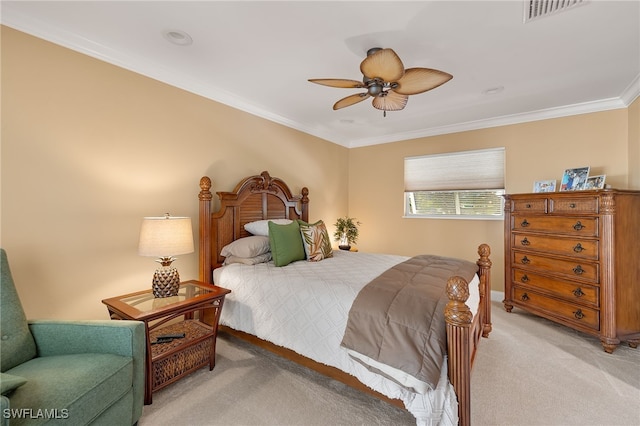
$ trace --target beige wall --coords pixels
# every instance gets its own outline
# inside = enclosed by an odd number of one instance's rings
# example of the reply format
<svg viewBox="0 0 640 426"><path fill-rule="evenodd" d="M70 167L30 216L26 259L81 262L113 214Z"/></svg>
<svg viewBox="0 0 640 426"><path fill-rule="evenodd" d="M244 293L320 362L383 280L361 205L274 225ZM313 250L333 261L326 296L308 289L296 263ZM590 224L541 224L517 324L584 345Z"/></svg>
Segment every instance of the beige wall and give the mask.
<svg viewBox="0 0 640 426"><path fill-rule="evenodd" d="M300 191L302 184L309 187L311 219L326 218L327 222L347 213L347 149L245 113L4 27L2 31L2 246L7 250L22 302L29 317L82 318L108 318L101 299L148 288L156 263L137 254L137 240L142 217L168 213L191 216L197 230L199 178L204 175L212 177L214 190L231 190L241 178L266 170L292 184L292 191ZM197 253L180 256L176 264L184 280L198 278Z"/></svg>
<svg viewBox="0 0 640 426"><path fill-rule="evenodd" d="M631 105L628 109L629 117L629 188L631 189L640 190L640 96Z"/></svg>
<svg viewBox="0 0 640 426"><path fill-rule="evenodd" d="M412 155L506 146L508 192L530 192L534 180L560 178L565 168L590 165L594 173L607 173L607 182L619 188L640 187L639 100L628 109L427 138L349 150L4 27L2 31L2 70L1 244L8 252L20 295L29 317L72 318L107 318L101 299L149 287L155 262L137 255L137 240L141 217L169 213L192 216L196 228L198 180L203 175L211 176L215 190L231 190L240 178L266 170L292 184L306 185L310 189L311 219L324 219L330 226L337 217L348 213L362 221L359 249L400 254L437 253L475 260L477 243L490 243L494 261L493 289L503 289L503 222L495 221L403 219L403 157ZM197 254L181 256L176 263L183 279L197 278Z"/></svg>
<svg viewBox="0 0 640 426"><path fill-rule="evenodd" d="M506 192L531 192L534 180L561 179L565 168L591 166L591 174L607 174L607 183L618 188L629 188L629 160L628 113L626 109L610 111L445 135L354 149L349 151L349 214L362 221L359 248L365 251L390 252L407 255L422 253L436 253L475 260L478 243L488 243L492 249L492 289L503 290L504 262L503 222L492 220L403 219L403 159L408 156L498 147L506 147Z"/></svg>

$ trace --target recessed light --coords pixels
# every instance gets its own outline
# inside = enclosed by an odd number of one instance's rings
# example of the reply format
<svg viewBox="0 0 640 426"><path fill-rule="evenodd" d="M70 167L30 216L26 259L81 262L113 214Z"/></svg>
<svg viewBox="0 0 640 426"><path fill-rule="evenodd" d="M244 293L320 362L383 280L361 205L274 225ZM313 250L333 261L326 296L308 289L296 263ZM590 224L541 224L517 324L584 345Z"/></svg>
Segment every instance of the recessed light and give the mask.
<svg viewBox="0 0 640 426"><path fill-rule="evenodd" d="M167 30L163 32L164 38L170 42L174 44L182 46L191 45L193 41L190 35L183 31L179 30Z"/></svg>
<svg viewBox="0 0 640 426"><path fill-rule="evenodd" d="M503 91L505 87L501 86L497 86L497 87L490 88L483 91L482 93L485 95L492 95L497 94Z"/></svg>

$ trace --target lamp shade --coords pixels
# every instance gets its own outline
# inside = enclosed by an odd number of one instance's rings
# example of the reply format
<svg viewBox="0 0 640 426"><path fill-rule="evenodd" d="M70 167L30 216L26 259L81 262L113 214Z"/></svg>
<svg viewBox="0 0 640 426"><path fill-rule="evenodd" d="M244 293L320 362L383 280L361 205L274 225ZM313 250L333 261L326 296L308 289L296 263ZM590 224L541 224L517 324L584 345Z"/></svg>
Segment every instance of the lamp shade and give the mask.
<svg viewBox="0 0 640 426"><path fill-rule="evenodd" d="M139 255L144 256L167 257L175 255L191 253L194 251L194 247L191 218L187 217L172 217L168 214L163 217L147 217L143 218L140 234L138 251Z"/></svg>

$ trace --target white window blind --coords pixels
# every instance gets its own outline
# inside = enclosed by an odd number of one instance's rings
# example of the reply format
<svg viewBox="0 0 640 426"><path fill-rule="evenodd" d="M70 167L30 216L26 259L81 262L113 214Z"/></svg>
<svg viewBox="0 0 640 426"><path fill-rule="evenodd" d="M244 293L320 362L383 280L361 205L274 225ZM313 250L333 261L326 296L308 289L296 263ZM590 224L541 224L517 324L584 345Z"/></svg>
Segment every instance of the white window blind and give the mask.
<svg viewBox="0 0 640 426"><path fill-rule="evenodd" d="M471 190L482 189L504 189L504 148L491 149L440 154L405 158L405 192L418 191Z"/></svg>
<svg viewBox="0 0 640 426"><path fill-rule="evenodd" d="M410 217L496 219L503 219L504 169L504 148L470 151L405 158L405 216Z"/></svg>

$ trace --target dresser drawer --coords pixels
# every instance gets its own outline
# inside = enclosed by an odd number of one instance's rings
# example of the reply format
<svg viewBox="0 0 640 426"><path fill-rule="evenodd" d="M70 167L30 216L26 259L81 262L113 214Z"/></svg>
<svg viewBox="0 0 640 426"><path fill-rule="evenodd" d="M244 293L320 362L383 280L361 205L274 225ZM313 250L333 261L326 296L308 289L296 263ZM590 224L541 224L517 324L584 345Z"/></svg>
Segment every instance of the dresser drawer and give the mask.
<svg viewBox="0 0 640 426"><path fill-rule="evenodd" d="M599 308L599 287L582 283L578 283L550 278L526 271L518 269L512 269L512 276L513 282L517 285L530 288L540 292L556 296L570 302L590 305L594 308Z"/></svg>
<svg viewBox="0 0 640 426"><path fill-rule="evenodd" d="M594 309L577 304L563 301L537 293L528 289L519 287L514 287L514 301L519 303L523 307L544 312L548 315L585 327L595 330L599 330L599 311Z"/></svg>
<svg viewBox="0 0 640 426"><path fill-rule="evenodd" d="M587 214L591 213L596 214L599 212L599 202L597 196L591 196L587 197L583 196L567 197L558 197L550 196L549 203L549 209L550 213L561 214L571 214L575 215L580 214Z"/></svg>
<svg viewBox="0 0 640 426"><path fill-rule="evenodd" d="M533 198L529 199L511 199L511 212L537 213L547 213L548 205L548 200L545 198Z"/></svg>
<svg viewBox="0 0 640 426"><path fill-rule="evenodd" d="M586 261L582 263L579 259L573 260L562 260L534 254L530 252L513 251L512 267L517 267L523 270L532 271L540 271L547 272L556 276L560 276L583 282L599 283L599 264Z"/></svg>
<svg viewBox="0 0 640 426"><path fill-rule="evenodd" d="M559 254L583 259L598 260L598 252L599 240L579 240L575 239L523 233L512 233L512 247L529 251L529 250L548 253Z"/></svg>
<svg viewBox="0 0 640 426"><path fill-rule="evenodd" d="M531 232L539 232L578 236L593 237L598 236L598 217L585 218L561 217L539 215L512 215L511 229L515 230Z"/></svg>

